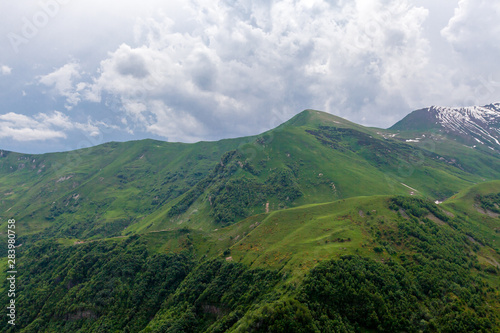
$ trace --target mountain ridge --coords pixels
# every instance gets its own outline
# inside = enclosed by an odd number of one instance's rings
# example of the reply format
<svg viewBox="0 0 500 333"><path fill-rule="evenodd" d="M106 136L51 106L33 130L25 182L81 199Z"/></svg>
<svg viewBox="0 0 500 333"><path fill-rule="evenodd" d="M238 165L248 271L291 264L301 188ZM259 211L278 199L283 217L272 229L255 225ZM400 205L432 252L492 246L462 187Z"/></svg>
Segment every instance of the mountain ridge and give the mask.
<svg viewBox="0 0 500 333"><path fill-rule="evenodd" d="M0 149L0 157L9 153L15 153L28 156L34 156L81 151L90 148L109 144L116 145L138 142L184 144L213 143L226 140L235 140L263 135L268 132L286 127L294 126L317 125L321 123L332 123L339 127L351 128L377 135L387 130L392 131L422 131L436 129L442 129L450 133L457 132L463 135L471 133L479 137L483 135L486 141L500 146L500 101L483 106L454 107L432 106L412 111L393 125L386 129L368 126L363 126L331 113L313 109L306 109L298 113L275 128L270 129L261 133L244 137L228 138L211 141L203 140L192 143L163 141L149 138L137 140L104 142L95 146L66 151L42 153L26 153ZM460 122L466 123L468 131L461 126ZM494 129L491 133L485 133L484 130ZM475 131L470 129L475 127Z"/></svg>
<svg viewBox="0 0 500 333"><path fill-rule="evenodd" d="M446 107L434 106L414 111L388 129L393 130L404 130L408 131L429 130L435 130L443 132L463 142L473 146L478 144L487 146L497 150L500 148L500 103L494 103L484 106L456 107Z"/></svg>
<svg viewBox="0 0 500 333"><path fill-rule="evenodd" d="M0 230L7 230L8 219L16 219L16 258L19 283L16 309L23 309L14 328L2 320L0 330L7 332L225 332L498 332L500 327L500 219L500 155L489 149L474 149L439 131L402 131L367 128L321 111L306 110L278 127L256 136L188 144L144 140L124 143L109 143L77 151L39 155L0 153ZM7 291L7 233L0 231L0 269L1 290ZM8 292L1 292L0 303L8 304Z"/></svg>
<svg viewBox="0 0 500 333"><path fill-rule="evenodd" d="M403 133L365 127L321 111L305 110L276 128L256 136L190 144L144 140L125 143L109 143L72 152L37 155L2 152L0 159L0 218L7 219L13 214L26 220L23 233L48 232L62 237L97 238L125 235L132 233L176 228L180 225L209 231L259 213L365 195L415 195L442 201L465 187L478 182L500 178L500 157L490 152L474 151L471 158L469 148L454 145L450 150L451 141L435 140L429 137L429 143L403 138Z"/></svg>

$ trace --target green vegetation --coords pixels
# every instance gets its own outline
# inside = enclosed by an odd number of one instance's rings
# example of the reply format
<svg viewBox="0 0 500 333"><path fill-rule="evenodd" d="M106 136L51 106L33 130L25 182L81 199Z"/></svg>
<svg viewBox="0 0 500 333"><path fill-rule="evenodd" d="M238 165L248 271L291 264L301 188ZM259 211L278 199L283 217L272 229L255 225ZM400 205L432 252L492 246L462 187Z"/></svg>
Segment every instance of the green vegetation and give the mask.
<svg viewBox="0 0 500 333"><path fill-rule="evenodd" d="M19 310L15 329L1 320L1 332L435 332L500 332L500 180L500 157L490 152L472 150L445 137L426 136L421 142L405 142L415 134L366 128L318 111L307 110L275 129L255 137L191 144L164 143L150 140L125 143L112 143L68 153L33 155L2 152L0 159L0 228L6 230L7 219L15 217L17 237L17 277L16 306ZM6 255L6 236L1 233L1 254ZM0 293L0 304L8 303L7 293ZM5 277L0 288L7 289Z"/></svg>
<svg viewBox="0 0 500 333"><path fill-rule="evenodd" d="M480 202L481 206L484 210L489 210L495 213L500 214L500 193L496 193L498 194L491 194L478 197L478 201Z"/></svg>
<svg viewBox="0 0 500 333"><path fill-rule="evenodd" d="M475 183L500 178L500 158L488 152L470 151L458 144L450 148L452 141L434 141L414 144L400 141L404 134L391 138L385 130L369 129L321 112L307 110L275 129L258 136L214 142L202 142L190 145L149 140L125 143L111 143L67 153L32 155L4 152L0 158L0 228L12 216L17 217L23 235L43 233L51 237L73 237L83 239L96 239L177 227L181 223L205 231L236 222L256 214L313 203L329 202L339 199L367 195L407 195L411 193L434 200L442 200ZM454 159L447 156L447 149L455 155Z"/></svg>
<svg viewBox="0 0 500 333"><path fill-rule="evenodd" d="M330 331L349 332L378 331L437 332L493 332L499 327L499 269L493 264L485 265L481 260L483 253L490 250L489 246L470 237L470 230L462 228L460 221L466 217L457 212L454 216L431 202L412 197L382 197L353 198L332 203L294 208L256 216L212 233L205 233L188 229L88 242L81 244L41 240L20 250L18 306L26 312L18 322L23 332L53 331L72 332L126 331L135 332L321 332ZM491 259L500 260L500 254L494 253ZM6 295L0 295L0 302L6 302ZM1 329L10 332L7 324Z"/></svg>
<svg viewBox="0 0 500 333"><path fill-rule="evenodd" d="M79 331L88 332L123 330L127 327L133 333L146 326L150 319L150 315L159 309L165 298L176 289L191 269L192 263L185 255L148 254L145 246L135 236L120 242L96 242L74 246L63 247L48 241L41 241L31 247L23 257L18 269L22 273L18 276L19 286L16 304L20 314L15 327L23 327L24 332L58 331L73 332ZM16 331L3 320L1 326L3 332ZM2 302L6 303L6 295L2 295Z"/></svg>
<svg viewBox="0 0 500 333"><path fill-rule="evenodd" d="M391 261L384 264L372 260L355 257L344 257L339 260L327 262L312 270L310 275L305 279L301 297L311 310L313 318L322 318L316 321L320 331L332 330L355 331L359 327L382 331L398 332L403 331L414 331L469 332L490 331L495 323L495 314L489 308L480 290L481 283L476 279L471 278L464 271L455 269L445 261L440 263L404 261L402 265ZM473 283L478 283L477 287L472 287Z"/></svg>

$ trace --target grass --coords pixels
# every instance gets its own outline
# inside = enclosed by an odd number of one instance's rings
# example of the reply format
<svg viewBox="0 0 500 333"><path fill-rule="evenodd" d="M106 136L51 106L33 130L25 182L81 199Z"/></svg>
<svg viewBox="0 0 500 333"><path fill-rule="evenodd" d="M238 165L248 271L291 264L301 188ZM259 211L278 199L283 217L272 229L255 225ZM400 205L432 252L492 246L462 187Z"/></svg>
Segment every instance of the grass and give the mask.
<svg viewBox="0 0 500 333"><path fill-rule="evenodd" d="M25 236L42 232L48 237L102 238L186 227L207 232L238 222L249 216L265 213L267 204L271 212L295 207L363 196L382 195L413 195L434 200L442 200L476 183L500 177L500 159L481 151L476 151L444 138L418 143L405 143L404 137L414 135L407 132L399 132L399 137L386 139L381 135L393 132L364 127L319 111L307 110L282 125L259 136L192 144L170 143L148 140L120 143L110 143L73 152L38 155L7 153L0 160L0 228L5 227L6 220L13 217L19 221L19 234ZM231 182L244 179L249 187L236 190L248 191L250 198L257 197L272 178L283 172L290 175L289 180L301 194L292 199L280 195L289 184L275 193L269 191L260 199L245 204L243 216L232 212L232 219L223 223L214 222L214 208L212 201L223 194ZM185 197L200 182L207 179L207 185L185 212L171 217L168 212ZM235 168L232 172L220 169L222 155L234 149L238 153L227 162ZM238 207L242 202L229 202L234 196L230 193L220 207ZM485 171L477 173L473 161L478 162ZM450 152L455 155L456 161L451 162ZM332 244L324 248L336 248Z"/></svg>
<svg viewBox="0 0 500 333"><path fill-rule="evenodd" d="M488 243L489 247L482 247L478 255L478 259L483 266L500 266L500 218L490 216L479 209L479 204L476 198L489 194L495 194L500 193L500 181L493 181L479 184L462 191L453 196L441 205L444 209L456 215L462 216L462 221L468 228L471 234L476 235L484 242Z"/></svg>
<svg viewBox="0 0 500 333"><path fill-rule="evenodd" d="M255 221L242 235L231 248L231 255L236 259L253 267L263 267L273 269L281 269L291 272L307 271L321 261L347 254L358 254L382 259L387 256L380 254L373 252L374 242L368 231L365 221L366 217L360 217L360 208L382 212L386 197L362 197L336 201L332 203L294 208L269 214L256 225ZM242 231L240 227L240 236Z"/></svg>
<svg viewBox="0 0 500 333"><path fill-rule="evenodd" d="M8 260L5 256L5 258L1 258L0 263L0 277L1 281L5 281L7 277L7 270ZM0 283L0 293L4 293L6 291L4 287L7 287L7 284L2 283L1 285Z"/></svg>
<svg viewBox="0 0 500 333"><path fill-rule="evenodd" d="M349 198L323 204L313 204L252 216L236 224L207 232L193 231L199 241L193 242L197 255L216 255L246 264L254 268L276 269L299 278L321 261L348 255L355 254L381 261L391 259L397 261L399 253L416 254L404 244L393 248L398 254L390 253L385 241L376 234L393 235L404 218L396 211L389 209L390 196L372 196ZM447 214L453 214L452 222L447 223L437 220L436 226L448 234L460 233L464 237L475 236L479 239L484 236L491 244L478 244L476 255L479 263L482 267L497 266L500 261L500 252L495 252L495 243L500 241L493 228L498 227L498 219L495 221L473 216L471 209L459 211L446 202L439 206ZM499 190L496 184L487 183L479 186L484 194ZM487 280L498 286L499 278L487 273Z"/></svg>
<svg viewBox="0 0 500 333"><path fill-rule="evenodd" d="M500 261L500 253L494 250L494 238L486 238L493 244L481 244L470 238L479 239L492 231L495 221L482 219L472 215L474 211L475 195L497 193L500 189L498 181L476 185L456 195L441 205L435 206L437 217L440 208L450 219L431 218L429 211L417 219L408 210L402 214L402 208L393 208L393 196L365 196L342 199L327 203L305 205L252 216L232 225L208 230L201 230L184 227L156 231L144 229L139 236L132 236L145 242L150 253L189 253L202 265L217 257L233 262L242 263L251 269L261 269L280 272L283 278L272 288L279 299L286 299L321 262L352 255L373 259L381 264L391 262L399 263L408 269L418 267L427 270L434 260L453 261L458 252L461 259L472 258L466 271L484 282L483 289L500 288L500 275L491 271ZM123 242L130 237L116 237L91 241L96 242ZM64 238L57 241L65 246L75 246L76 239ZM415 197L405 196L406 200L419 206ZM498 300L491 298L491 306L498 307ZM400 232L406 228L411 231L405 234ZM426 264L421 263L424 257L428 260Z"/></svg>

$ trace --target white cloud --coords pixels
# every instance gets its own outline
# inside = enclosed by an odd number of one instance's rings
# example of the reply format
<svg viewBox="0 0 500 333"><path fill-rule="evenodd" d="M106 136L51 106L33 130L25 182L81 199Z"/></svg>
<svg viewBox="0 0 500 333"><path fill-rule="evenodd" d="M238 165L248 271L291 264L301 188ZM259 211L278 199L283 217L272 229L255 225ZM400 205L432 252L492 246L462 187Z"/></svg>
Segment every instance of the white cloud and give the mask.
<svg viewBox="0 0 500 333"><path fill-rule="evenodd" d="M66 135L61 130L55 130L31 117L11 112L4 115L0 115L0 138L11 138L17 141L41 141L60 138L66 138Z"/></svg>
<svg viewBox="0 0 500 333"><path fill-rule="evenodd" d="M312 107L346 115L349 110L358 112L368 105L375 109L390 106L382 97L401 96L396 104L403 104L409 93L403 88L427 66L429 45L422 35L421 27L429 11L412 5L406 1L374 1L360 0L339 5L320 0L284 0L271 3L241 0L235 2L198 0L184 6L185 17L190 17L189 24L181 24L172 17L165 17L161 20L140 20L135 28L136 47L124 43L102 61L97 78L78 94L92 101L100 100L104 93L121 99L122 110L139 128L170 139L190 140L248 134L277 125L274 121L282 122L301 109Z"/></svg>
<svg viewBox="0 0 500 333"><path fill-rule="evenodd" d="M170 141L176 141L193 142L203 140L203 127L196 118L189 114L180 114L167 106L161 101L156 101L152 103L152 111L155 116L155 120L147 126L147 130L152 133L163 137L167 137Z"/></svg>
<svg viewBox="0 0 500 333"><path fill-rule="evenodd" d="M1 65L0 68L0 74L5 75L10 75L12 71L12 67L11 69L10 67L5 65Z"/></svg>
<svg viewBox="0 0 500 333"><path fill-rule="evenodd" d="M497 17L500 12L500 3L496 1L482 0L460 0L453 16L441 31L441 35L451 46L454 52L449 60L450 81L454 83L455 89L459 94L451 93L461 104L484 104L500 100L500 67L498 61L500 57L500 22ZM463 95L461 99L458 94Z"/></svg>
<svg viewBox="0 0 500 333"><path fill-rule="evenodd" d="M67 103L66 107L70 109L75 105L79 103L81 99L79 91L85 88L85 84L80 84L75 86L74 82L81 77L79 64L73 62L65 65L49 74L38 77L39 82L53 89L55 93L65 97Z"/></svg>
<svg viewBox="0 0 500 333"><path fill-rule="evenodd" d="M148 0L140 3L126 0L119 15L112 15L116 9L113 3L91 1L62 7L60 13L25 47L52 55L54 50L59 50L50 65L58 63L53 72L38 78L40 83L64 98L69 109L83 102L100 103L118 112L112 117L129 133L158 135L170 140L191 141L254 134L278 125L306 107L320 109L372 126L390 126L411 110L433 104L448 105L484 104L500 99L500 37L497 1L467 0L440 2L425 0L364 0L342 1L318 0L278 0L274 1L228 0L215 1L207 0L173 1ZM61 67L70 53L72 61ZM32 3L32 11L36 12L37 3Z"/></svg>
<svg viewBox="0 0 500 333"><path fill-rule="evenodd" d="M47 126L56 127L60 128L64 130L72 130L74 129L79 130L88 134L91 136L96 136L100 134L99 128L88 119L87 123L83 123L71 121L68 116L59 111L55 111L51 114L40 113L34 117L41 123Z"/></svg>
<svg viewBox="0 0 500 333"><path fill-rule="evenodd" d="M498 13L500 13L500 3L496 1L482 0L460 0L453 17L449 21L448 25L441 32L444 37L452 44L454 48L460 51L467 51L477 53L482 53L488 50L496 50L497 56L500 49L500 22L498 19Z"/></svg>
<svg viewBox="0 0 500 333"><path fill-rule="evenodd" d="M68 116L58 111L55 111L49 114L45 113L39 113L32 117L25 115L12 112L0 116L0 138L10 138L16 141L24 142L35 141L41 141L57 139L66 139L68 130L78 130L92 136L96 136L100 134L99 127L89 119L87 123L83 123L71 121ZM104 123L98 123L102 125Z"/></svg>

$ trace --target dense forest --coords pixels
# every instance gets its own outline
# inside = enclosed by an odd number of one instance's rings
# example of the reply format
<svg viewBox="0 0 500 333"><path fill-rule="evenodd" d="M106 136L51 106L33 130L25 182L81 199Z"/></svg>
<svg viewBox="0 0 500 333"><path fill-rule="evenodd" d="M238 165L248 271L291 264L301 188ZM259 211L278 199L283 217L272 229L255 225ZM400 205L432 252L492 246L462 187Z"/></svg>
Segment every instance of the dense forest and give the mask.
<svg viewBox="0 0 500 333"><path fill-rule="evenodd" d="M467 239L469 230L463 229L459 217L450 218L433 203L417 198L398 196L385 201L393 216L392 222L373 214L367 219L379 226L370 230L378 245L372 251L390 255L386 260L352 254L324 260L301 278L276 269L254 268L227 260L227 251L214 258L197 255L192 245L176 252L164 253L153 250L144 236L136 236L68 245L59 244L56 240L40 240L20 250L17 305L20 315L14 329L3 320L1 330L7 332L133 332L363 332L372 330L383 332L494 332L499 328L499 288L483 278L500 274L495 268L484 271L478 260L479 245ZM429 213L445 221L446 225L440 225L428 218ZM0 300L4 305L8 300L6 293L1 293ZM487 196L479 201L489 202L497 197ZM185 229L187 238L192 231Z"/></svg>

